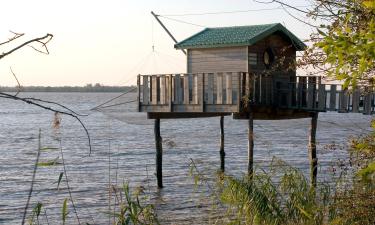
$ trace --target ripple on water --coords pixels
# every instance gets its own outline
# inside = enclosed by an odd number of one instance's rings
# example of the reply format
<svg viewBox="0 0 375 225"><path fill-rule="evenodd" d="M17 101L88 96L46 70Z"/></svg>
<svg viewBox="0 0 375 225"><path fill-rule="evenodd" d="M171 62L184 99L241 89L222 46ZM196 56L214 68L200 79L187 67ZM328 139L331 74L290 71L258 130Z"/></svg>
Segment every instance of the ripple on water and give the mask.
<svg viewBox="0 0 375 225"><path fill-rule="evenodd" d="M165 188L159 191L155 185L154 146L152 121L147 121L143 115L132 113L127 114L127 124L116 119L124 117L114 109L110 113L90 112L90 116L82 118L90 133L92 140L92 156L88 156L87 138L80 124L72 118L62 117L62 127L57 131L51 128L53 114L21 103L0 99L0 155L0 224L19 224L27 196L38 146L38 130L42 128L42 147L60 147L58 136L61 140L71 190L81 219L88 222L102 224L107 222L109 172L112 184L119 186L124 182L130 182L131 187L142 185L151 198L151 202L156 204L160 217L164 224L204 224L215 215L209 206L209 199L203 188L196 191L193 180L188 176L190 159L194 160L200 168L213 178L215 171L219 165L219 118L212 118L169 120L162 120L161 128L164 145L163 171ZM255 163L258 168L266 168L275 156L301 169L308 175L308 167L307 144L310 119L277 121L254 121L255 139ZM329 179L329 168L333 161L347 158L346 150L328 151L323 149L324 145L335 143L345 143L348 136L357 134L367 128L371 117L358 114L321 113L319 117L317 138L320 170L319 180ZM45 205L50 223L60 220L61 205L68 194L64 178L58 191L57 186L58 175L64 170L60 163L54 167L38 167L32 200L32 205L39 201ZM226 116L225 128L226 172L240 176L246 170L247 152L247 121L233 120ZM34 97L58 102L66 105L78 112L83 112L118 94L115 93L25 93ZM56 158L61 162L60 151L46 151L41 154L41 161ZM69 213L68 223L75 222L74 213ZM111 160L109 165L109 152Z"/></svg>

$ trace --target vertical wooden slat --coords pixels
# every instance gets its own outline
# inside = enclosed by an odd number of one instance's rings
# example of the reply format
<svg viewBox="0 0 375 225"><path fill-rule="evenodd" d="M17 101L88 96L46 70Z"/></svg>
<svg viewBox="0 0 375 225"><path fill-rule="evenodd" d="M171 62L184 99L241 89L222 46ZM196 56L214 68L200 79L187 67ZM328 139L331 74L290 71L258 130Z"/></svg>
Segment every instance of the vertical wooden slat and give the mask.
<svg viewBox="0 0 375 225"><path fill-rule="evenodd" d="M306 77L299 77L298 90L298 97L299 107L303 108L304 107L306 106Z"/></svg>
<svg viewBox="0 0 375 225"><path fill-rule="evenodd" d="M250 98L250 92L251 94L250 89L250 75L251 74L247 73L245 75L245 82L246 82L245 86L246 84L245 88L246 86L245 91L246 91L245 94L247 98Z"/></svg>
<svg viewBox="0 0 375 225"><path fill-rule="evenodd" d="M346 89L342 89L339 93L339 105L338 112L343 113L343 112L347 112L348 104L348 98L347 91Z"/></svg>
<svg viewBox="0 0 375 225"><path fill-rule="evenodd" d="M169 111L172 112L173 110L173 92L174 94L173 87L173 75L171 75L173 74L169 75L168 86L168 93L169 103L168 101L169 107Z"/></svg>
<svg viewBox="0 0 375 225"><path fill-rule="evenodd" d="M166 80L166 75L162 75L159 79L160 79L160 104L164 105L165 104L166 104L167 91Z"/></svg>
<svg viewBox="0 0 375 225"><path fill-rule="evenodd" d="M204 112L205 110L205 87L204 89L205 85L205 73L204 75L203 73L198 75L199 94L199 103L201 107L201 112Z"/></svg>
<svg viewBox="0 0 375 225"><path fill-rule="evenodd" d="M372 114L371 113L371 105L372 95L370 91L366 87L364 96L364 100L363 105L364 103L364 109L363 114L368 115Z"/></svg>
<svg viewBox="0 0 375 225"><path fill-rule="evenodd" d="M140 75L137 75L137 103L138 105L137 109L138 107L138 112L142 111L141 110L141 94L140 79Z"/></svg>
<svg viewBox="0 0 375 225"><path fill-rule="evenodd" d="M199 97L199 81L198 74L194 74L193 77L193 89L192 87L193 93L193 104L198 104L199 100L198 101Z"/></svg>
<svg viewBox="0 0 375 225"><path fill-rule="evenodd" d="M148 76L143 76L143 103L144 105L148 105L149 103L149 87Z"/></svg>
<svg viewBox="0 0 375 225"><path fill-rule="evenodd" d="M307 105L308 109L314 109L315 107L315 102L316 84L316 77L309 77L308 80L308 84L307 101Z"/></svg>
<svg viewBox="0 0 375 225"><path fill-rule="evenodd" d="M216 89L217 93L216 104L223 104L223 73L218 73L216 74L217 80L217 87Z"/></svg>
<svg viewBox="0 0 375 225"><path fill-rule="evenodd" d="M359 89L355 89L353 92L352 97L352 112L356 113L359 112L359 108L360 96L360 91Z"/></svg>
<svg viewBox="0 0 375 225"><path fill-rule="evenodd" d="M226 73L226 104L232 104L233 100L232 82L232 73Z"/></svg>
<svg viewBox="0 0 375 225"><path fill-rule="evenodd" d="M184 89L184 104L189 104L190 100L189 99L189 75L187 74L185 74L183 78L184 80L183 84L184 86L183 91Z"/></svg>
<svg viewBox="0 0 375 225"><path fill-rule="evenodd" d="M214 84L214 74L212 73L208 73L207 76L208 77L207 82L207 104L213 104L213 96L214 92L213 94Z"/></svg>
<svg viewBox="0 0 375 225"><path fill-rule="evenodd" d="M319 90L318 91L318 106L319 110L325 110L326 106L326 97L325 84L321 84L321 82L318 86Z"/></svg>
<svg viewBox="0 0 375 225"><path fill-rule="evenodd" d="M152 85L151 86L151 91L152 95L151 102L154 106L155 105L157 104L157 77L156 75L152 75L151 78Z"/></svg>
<svg viewBox="0 0 375 225"><path fill-rule="evenodd" d="M336 99L337 85L331 85L330 90L330 101L329 110L334 111L336 110Z"/></svg>
<svg viewBox="0 0 375 225"><path fill-rule="evenodd" d="M174 82L175 98L174 102L177 104L181 104L182 100L182 90L181 83L180 74L176 74L175 77Z"/></svg>
<svg viewBox="0 0 375 225"><path fill-rule="evenodd" d="M238 80L237 95L237 112L240 112L241 107L241 103L242 95L243 91L241 90L244 89L240 87L242 87L242 73L240 72L236 75L238 76Z"/></svg>

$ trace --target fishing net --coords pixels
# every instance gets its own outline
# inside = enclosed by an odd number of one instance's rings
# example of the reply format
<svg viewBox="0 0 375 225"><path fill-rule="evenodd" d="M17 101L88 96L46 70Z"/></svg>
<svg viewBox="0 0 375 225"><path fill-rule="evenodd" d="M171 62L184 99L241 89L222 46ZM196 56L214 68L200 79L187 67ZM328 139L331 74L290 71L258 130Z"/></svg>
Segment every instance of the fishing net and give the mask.
<svg viewBox="0 0 375 225"><path fill-rule="evenodd" d="M174 56L159 52L154 50L147 55L127 74L132 74L124 84L127 87L124 93L119 93L118 95L112 96L106 101L91 109L92 110L100 112L112 119L118 120L129 124L144 125L151 125L154 121L147 119L147 113L138 112L137 91L137 87L135 86L138 74L155 74L168 73L179 71L179 72L187 70L183 60L182 60ZM166 71L158 65L162 65L163 64L176 71Z"/></svg>

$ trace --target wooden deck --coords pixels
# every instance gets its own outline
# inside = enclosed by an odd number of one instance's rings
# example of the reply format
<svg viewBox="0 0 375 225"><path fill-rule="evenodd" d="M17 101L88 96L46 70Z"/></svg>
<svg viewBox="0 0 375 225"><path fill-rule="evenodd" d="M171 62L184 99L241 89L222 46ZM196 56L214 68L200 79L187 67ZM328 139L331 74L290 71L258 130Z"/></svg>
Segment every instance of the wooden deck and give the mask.
<svg viewBox="0 0 375 225"><path fill-rule="evenodd" d="M255 118L267 119L281 119L309 117L311 112L336 111L341 112L354 112L368 114L374 113L374 93L372 89L363 87L356 90L344 90L341 85L335 85L321 84L318 77L296 77L292 83L286 77L268 76L258 76L245 72L217 72L215 73L180 74L138 75L138 104L140 112L149 112L149 118L186 118L225 115L232 114L238 119L246 117L248 111L252 110L255 114Z"/></svg>

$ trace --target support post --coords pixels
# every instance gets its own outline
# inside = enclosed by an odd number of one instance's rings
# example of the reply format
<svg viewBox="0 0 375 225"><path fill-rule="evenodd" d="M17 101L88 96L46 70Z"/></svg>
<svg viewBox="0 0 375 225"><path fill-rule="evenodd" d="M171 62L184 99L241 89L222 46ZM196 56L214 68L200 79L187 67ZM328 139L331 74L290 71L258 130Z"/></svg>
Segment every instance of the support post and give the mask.
<svg viewBox="0 0 375 225"><path fill-rule="evenodd" d="M317 162L318 162L316 150L316 134L317 128L318 112L314 112L313 114L312 112L311 124L310 128L309 145L308 150L310 166L310 179L312 186L316 187L317 177Z"/></svg>
<svg viewBox="0 0 375 225"><path fill-rule="evenodd" d="M221 116L220 119L220 135L221 133L220 140L220 154L221 172L224 172L225 170L225 159L224 142L224 116Z"/></svg>
<svg viewBox="0 0 375 225"><path fill-rule="evenodd" d="M249 177L252 177L253 173L253 157L254 143L253 126L253 113L251 107L249 111L248 128L248 173Z"/></svg>
<svg viewBox="0 0 375 225"><path fill-rule="evenodd" d="M156 153L156 170L157 184L158 188L163 188L162 175L162 138L160 134L160 119L155 119L154 126L155 141Z"/></svg>

